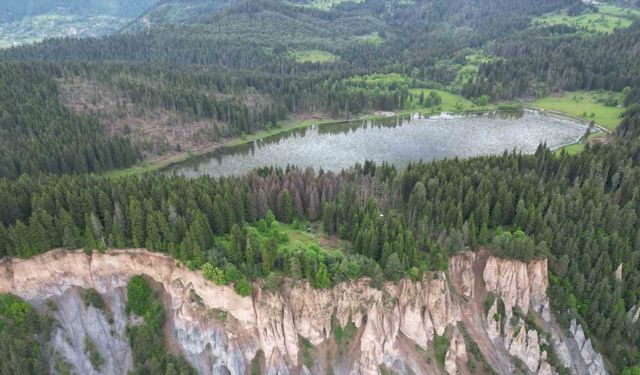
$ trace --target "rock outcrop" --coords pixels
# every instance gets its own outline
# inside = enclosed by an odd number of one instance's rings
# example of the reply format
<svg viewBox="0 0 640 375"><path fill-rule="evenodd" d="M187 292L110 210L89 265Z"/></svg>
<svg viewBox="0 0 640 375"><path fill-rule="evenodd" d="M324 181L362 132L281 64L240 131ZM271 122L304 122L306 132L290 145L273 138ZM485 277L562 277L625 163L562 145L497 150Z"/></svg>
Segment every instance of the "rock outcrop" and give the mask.
<svg viewBox="0 0 640 375"><path fill-rule="evenodd" d="M547 260L541 260L533 261L528 264L515 260L508 260L490 257L483 272L483 278L487 291L492 292L503 300L507 319L511 318L514 307L518 308L523 312L532 311L541 314L545 320L550 320L549 302L546 293L548 287Z"/></svg>
<svg viewBox="0 0 640 375"><path fill-rule="evenodd" d="M466 364L468 360L466 346L463 338L460 332L456 331L453 335L450 345L445 357L445 368L446 372L450 375L456 375L458 372L458 363Z"/></svg>
<svg viewBox="0 0 640 375"><path fill-rule="evenodd" d="M54 317L57 324L52 328L51 343L52 351L60 356L59 360L63 360L74 368L75 372L81 374L98 374L99 372L94 369L86 347L89 342L96 347L102 360L101 371L106 374L126 374L132 367L132 355L126 334L125 296L120 293L115 293L106 300L108 311L103 311L92 306L86 306L77 288L71 288L61 295L53 297L50 300L55 308ZM51 364L53 372L56 364L53 360Z"/></svg>
<svg viewBox="0 0 640 375"><path fill-rule="evenodd" d="M576 323L575 319L571 321L570 331L580 351L580 356L587 367L589 374L598 375L603 375L607 373L602 356L594 350L590 339L586 338L582 326Z"/></svg>
<svg viewBox="0 0 640 375"><path fill-rule="evenodd" d="M380 289L373 288L366 279L342 283L329 290L318 290L303 282L288 282L275 293L256 286L252 297L240 297L229 286L218 286L204 279L200 272L190 270L166 256L137 250L88 255L81 252L55 251L26 260L10 259L0 262L0 292L11 292L40 307L52 299L65 306L55 316L59 326L50 343L53 350L82 373L95 373L87 361L82 341L87 337L99 344L97 348L103 357L113 359L101 368L104 374L123 374L131 369L131 355L124 332L128 320L124 312L126 283L132 276L142 274L160 284L168 301L167 322L173 346L202 374L246 374L259 352L266 374L326 373L329 367L334 374L379 374L381 366L399 373L470 373L467 364L469 357L467 339L475 340L489 365L499 373L509 373L513 368L512 357L521 359L530 371L539 374L551 374L552 370L540 345L542 339L536 330L526 328L521 318L516 325L507 322L515 319L514 311L535 314L547 322L552 322L547 295L547 276L546 261L536 261L529 264L468 253L450 258L450 271L427 274L419 283L404 279L397 284L387 283ZM113 323L109 323L103 314L81 304L77 290L93 288L104 296L112 313ZM563 354L571 361L589 362L587 366L596 368L603 360L584 339L584 332L576 330L574 336L584 354L575 359L567 349ZM426 361L423 356L432 352L435 335L448 337L449 345L442 364ZM499 308L496 300L486 315L482 306L489 291L504 303L505 317L495 318ZM338 351L334 330L351 324L356 331L339 345L347 345ZM552 347L565 345L564 335L555 333ZM460 324L469 328L470 336L461 335ZM215 319L216 312L224 312L226 319ZM309 363L309 350L313 350L313 363Z"/></svg>
<svg viewBox="0 0 640 375"><path fill-rule="evenodd" d="M633 306L627 314L628 319L634 323L638 321L640 318L640 306L636 305L637 306Z"/></svg>
<svg viewBox="0 0 640 375"><path fill-rule="evenodd" d="M623 279L623 264L621 263L614 272L614 276L617 281L621 282Z"/></svg>
<svg viewBox="0 0 640 375"><path fill-rule="evenodd" d="M548 285L546 260L539 260L533 261L528 264L514 260L508 260L490 257L487 262L483 272L483 278L487 292L492 294L496 298L486 316L487 332L493 343L502 344L512 358L516 358L523 363L531 373L539 374L550 373L550 364L546 361L547 353L540 349L543 339L537 330L525 323L523 316L533 313L539 315L544 321L551 322L551 316L548 299L546 293Z"/></svg>

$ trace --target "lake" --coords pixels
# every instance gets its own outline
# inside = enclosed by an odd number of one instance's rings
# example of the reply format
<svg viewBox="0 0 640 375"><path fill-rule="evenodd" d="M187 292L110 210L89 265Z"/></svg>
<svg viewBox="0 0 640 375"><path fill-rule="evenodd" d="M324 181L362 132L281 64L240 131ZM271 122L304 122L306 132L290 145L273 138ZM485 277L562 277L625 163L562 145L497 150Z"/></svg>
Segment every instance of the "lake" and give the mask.
<svg viewBox="0 0 640 375"><path fill-rule="evenodd" d="M536 111L527 110L519 113L507 112L497 112L467 115L442 115L427 117L416 115L391 118L379 121L361 121L346 123L316 125L283 133L238 146L221 148L212 153L172 167L169 172L191 177L206 174L217 177L243 174L258 167L295 165L302 167L310 166L335 171L353 166L357 162L371 160L379 163L386 161L401 167L412 161L427 161L458 157L465 158L482 155L497 154L515 149L524 153L533 153L539 144L545 142L549 148L554 149L575 142L586 133L588 125L571 119L544 114Z"/></svg>

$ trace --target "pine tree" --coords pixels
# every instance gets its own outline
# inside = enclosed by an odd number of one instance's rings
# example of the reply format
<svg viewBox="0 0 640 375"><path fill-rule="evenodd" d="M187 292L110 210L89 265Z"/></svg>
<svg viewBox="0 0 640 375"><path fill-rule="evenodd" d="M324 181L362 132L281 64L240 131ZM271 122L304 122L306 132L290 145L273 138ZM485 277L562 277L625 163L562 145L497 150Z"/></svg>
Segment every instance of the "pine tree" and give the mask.
<svg viewBox="0 0 640 375"><path fill-rule="evenodd" d="M83 246L86 253L90 254L93 250L97 248L97 244L96 240L94 236L94 231L92 226L91 221L88 215L85 220L85 226Z"/></svg>
<svg viewBox="0 0 640 375"><path fill-rule="evenodd" d="M322 289L326 289L330 287L331 286L331 282L329 274L326 267L324 263L321 263L316 274L314 279L316 288Z"/></svg>
<svg viewBox="0 0 640 375"><path fill-rule="evenodd" d="M213 241L213 234L209 226L206 216L201 212L196 212L192 214L194 218L189 228L181 246L184 259L191 261L196 265L204 263L204 253L211 245ZM238 264L240 259L235 259L237 265Z"/></svg>
<svg viewBox="0 0 640 375"><path fill-rule="evenodd" d="M90 217L91 225L93 232L94 238L99 242L104 239L104 233L102 224L98 218L94 213L91 213Z"/></svg>
<svg viewBox="0 0 640 375"><path fill-rule="evenodd" d="M294 279L298 279L302 278L302 272L300 262L297 256L295 255L291 255L289 259L289 276L293 278Z"/></svg>
<svg viewBox="0 0 640 375"><path fill-rule="evenodd" d="M473 215L470 219L469 223L468 236L468 246L472 249L474 250L478 248L478 237L477 230L474 218L473 219Z"/></svg>
<svg viewBox="0 0 640 375"><path fill-rule="evenodd" d="M256 250L254 246L255 240L252 238L248 238L247 241L244 257L244 261L248 269L254 271L256 267L255 267L258 260L257 254L260 249Z"/></svg>
<svg viewBox="0 0 640 375"><path fill-rule="evenodd" d="M262 218L266 216L267 215L268 207L267 198L264 189L260 188L257 193L255 208L257 217Z"/></svg>
<svg viewBox="0 0 640 375"><path fill-rule="evenodd" d="M318 219L320 203L318 202L320 201L319 194L317 187L314 186L311 191L309 198L308 212L308 216L309 220L313 222L314 221Z"/></svg>
<svg viewBox="0 0 640 375"><path fill-rule="evenodd" d="M120 221L115 218L115 216L113 221L112 219L112 228L111 233L113 237L113 242L112 246L116 247L117 248L122 249L127 247L127 241L124 234L122 229L120 226Z"/></svg>
<svg viewBox="0 0 640 375"><path fill-rule="evenodd" d="M291 222L295 216L295 210L294 203L291 196L290 192L288 190L284 190L281 194L279 198L280 205L279 208L279 218L281 222L287 223L291 223Z"/></svg>
<svg viewBox="0 0 640 375"><path fill-rule="evenodd" d="M277 254L277 239L271 236L266 242L262 248L262 269L263 275L267 275L271 272L273 267L273 263Z"/></svg>
<svg viewBox="0 0 640 375"><path fill-rule="evenodd" d="M268 210L266 214L265 219L266 222L268 227L271 228L272 224L276 221L275 217L272 211L270 210Z"/></svg>
<svg viewBox="0 0 640 375"><path fill-rule="evenodd" d="M75 228L74 228L70 226L65 226L63 230L63 237L62 241L63 245L64 248L70 250L79 248L78 247L78 242L77 238L78 238L76 233Z"/></svg>
<svg viewBox="0 0 640 375"><path fill-rule="evenodd" d="M323 227L326 233L331 234L335 234L335 216L336 212L334 204L325 204L323 207Z"/></svg>
<svg viewBox="0 0 640 375"><path fill-rule="evenodd" d="M0 258L12 255L12 252L9 247L10 247L10 241L8 231L5 226L1 223L0 224Z"/></svg>
<svg viewBox="0 0 640 375"><path fill-rule="evenodd" d="M517 227L522 229L525 230L528 228L528 212L524 202L521 198L518 202L517 206L516 211L515 223Z"/></svg>
<svg viewBox="0 0 640 375"><path fill-rule="evenodd" d="M397 281L401 279L404 275L404 268L401 263L399 258L398 253L393 253L388 257L385 267L385 274L390 280Z"/></svg>
<svg viewBox="0 0 640 375"><path fill-rule="evenodd" d="M146 238L145 247L149 250L159 250L161 246L161 240L160 231L156 219L156 215L153 213L148 213L146 223L147 224L146 229Z"/></svg>
<svg viewBox="0 0 640 375"><path fill-rule="evenodd" d="M234 224L231 230L231 236L230 245L228 249L228 257L231 262L235 264L240 264L244 258L246 246L247 239L244 231L238 224Z"/></svg>
<svg viewBox="0 0 640 375"><path fill-rule="evenodd" d="M30 218L29 222L30 242L33 253L37 254L48 250L51 248L51 244L49 241L49 236L47 228L43 224L40 219L42 212L38 211Z"/></svg>
<svg viewBox="0 0 640 375"><path fill-rule="evenodd" d="M132 240L133 247L139 248L143 247L145 243L145 218L143 209L141 205L137 199L131 198L129 206L129 215L131 227L131 231L130 235Z"/></svg>
<svg viewBox="0 0 640 375"><path fill-rule="evenodd" d="M380 261L382 264L386 264L387 260L389 257L393 252L393 250L390 242L385 242L383 248Z"/></svg>

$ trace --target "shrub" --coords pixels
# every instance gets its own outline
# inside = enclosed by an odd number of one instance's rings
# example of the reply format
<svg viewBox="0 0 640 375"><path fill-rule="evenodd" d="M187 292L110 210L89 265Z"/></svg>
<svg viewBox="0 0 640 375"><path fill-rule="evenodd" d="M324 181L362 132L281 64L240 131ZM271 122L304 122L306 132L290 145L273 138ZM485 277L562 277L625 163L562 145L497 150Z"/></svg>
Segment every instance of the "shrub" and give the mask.
<svg viewBox="0 0 640 375"><path fill-rule="evenodd" d="M88 355L92 365L95 370L100 370L104 362L104 360L98 350L92 339L85 335L85 342L84 340L85 347L85 351Z"/></svg>
<svg viewBox="0 0 640 375"><path fill-rule="evenodd" d="M444 366L445 358L450 344L448 338L444 335L442 336L434 335L434 349L436 358L440 367L443 368Z"/></svg>
<svg viewBox="0 0 640 375"><path fill-rule="evenodd" d="M484 311L485 315L488 314L489 311L493 305L496 299L496 297L494 293L493 292L489 292L484 302Z"/></svg>
<svg viewBox="0 0 640 375"><path fill-rule="evenodd" d="M213 282L218 285L226 285L226 280L225 273L223 270L213 266L209 263L205 263L202 267L203 277Z"/></svg>
<svg viewBox="0 0 640 375"><path fill-rule="evenodd" d="M142 275L138 275L131 278L127 286L127 304L126 311L137 315L143 317L145 321L152 329L159 330L164 323L164 309L159 297L152 291L147 280Z"/></svg>
<svg viewBox="0 0 640 375"><path fill-rule="evenodd" d="M28 315L32 313L32 307L28 303L17 297L13 295L9 294L0 294L0 315L6 316L14 321L18 325L22 325L27 319Z"/></svg>
<svg viewBox="0 0 640 375"><path fill-rule="evenodd" d="M235 265L228 265L225 269L225 274L226 282L230 283L234 283L239 281L244 277L240 271L239 271Z"/></svg>
<svg viewBox="0 0 640 375"><path fill-rule="evenodd" d="M92 306L97 309L104 311L106 307L106 304L101 294L96 291L96 290L92 288L87 290L83 294L83 300L86 306Z"/></svg>
<svg viewBox="0 0 640 375"><path fill-rule="evenodd" d="M335 315L332 318L332 328L334 332L336 343L340 351L342 351L346 348L350 341L355 335L357 331L357 328L354 323L350 320L343 328Z"/></svg>
<svg viewBox="0 0 640 375"><path fill-rule="evenodd" d="M247 279L243 277L241 280L236 283L235 282L234 288L236 292L237 293L241 296L245 297L251 295L252 291L252 286L250 282Z"/></svg>
<svg viewBox="0 0 640 375"><path fill-rule="evenodd" d="M151 289L146 279L141 275L131 277L127 286L127 298L128 296L127 312L133 313L142 317L148 311L150 303Z"/></svg>

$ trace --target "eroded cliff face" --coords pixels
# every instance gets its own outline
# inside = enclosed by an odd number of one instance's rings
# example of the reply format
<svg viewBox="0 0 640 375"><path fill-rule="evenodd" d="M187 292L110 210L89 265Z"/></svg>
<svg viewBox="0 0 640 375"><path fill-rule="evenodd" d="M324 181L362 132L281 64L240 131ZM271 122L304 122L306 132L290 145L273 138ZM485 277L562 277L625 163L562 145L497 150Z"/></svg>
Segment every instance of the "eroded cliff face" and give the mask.
<svg viewBox="0 0 640 375"><path fill-rule="evenodd" d="M50 299L62 306L55 313L56 324L49 346L79 373L98 373L88 360L84 346L85 335L98 344L97 350L110 361L100 368L104 374L124 374L131 369L131 355L124 332L129 319L124 312L126 282L134 275L143 274L161 285L167 301L168 346L179 352L202 374L248 374L257 357L265 374L377 374L384 368L402 374L470 374L488 366L501 374L522 373L551 374L555 371L547 359L551 350L575 373L606 373L602 359L585 340L582 329L575 326L566 335L553 320L547 296L547 261L536 261L529 264L468 253L451 258L449 272L427 274L421 282L403 280L396 284L387 283L381 290L371 287L366 279L340 284L329 290L317 290L302 282L288 281L274 293L256 286L252 297L239 297L231 287L218 286L204 279L200 272L188 270L169 257L139 250L88 255L81 252L54 251L28 260L6 260L0 263L0 292L14 293L37 306L45 306ZM82 303L78 290L94 288L103 295L111 313L110 319L103 313ZM436 335L447 339L446 353L437 354L433 344ZM338 327L352 327L341 330L340 339L336 333ZM477 346L481 353L470 350L470 346Z"/></svg>

